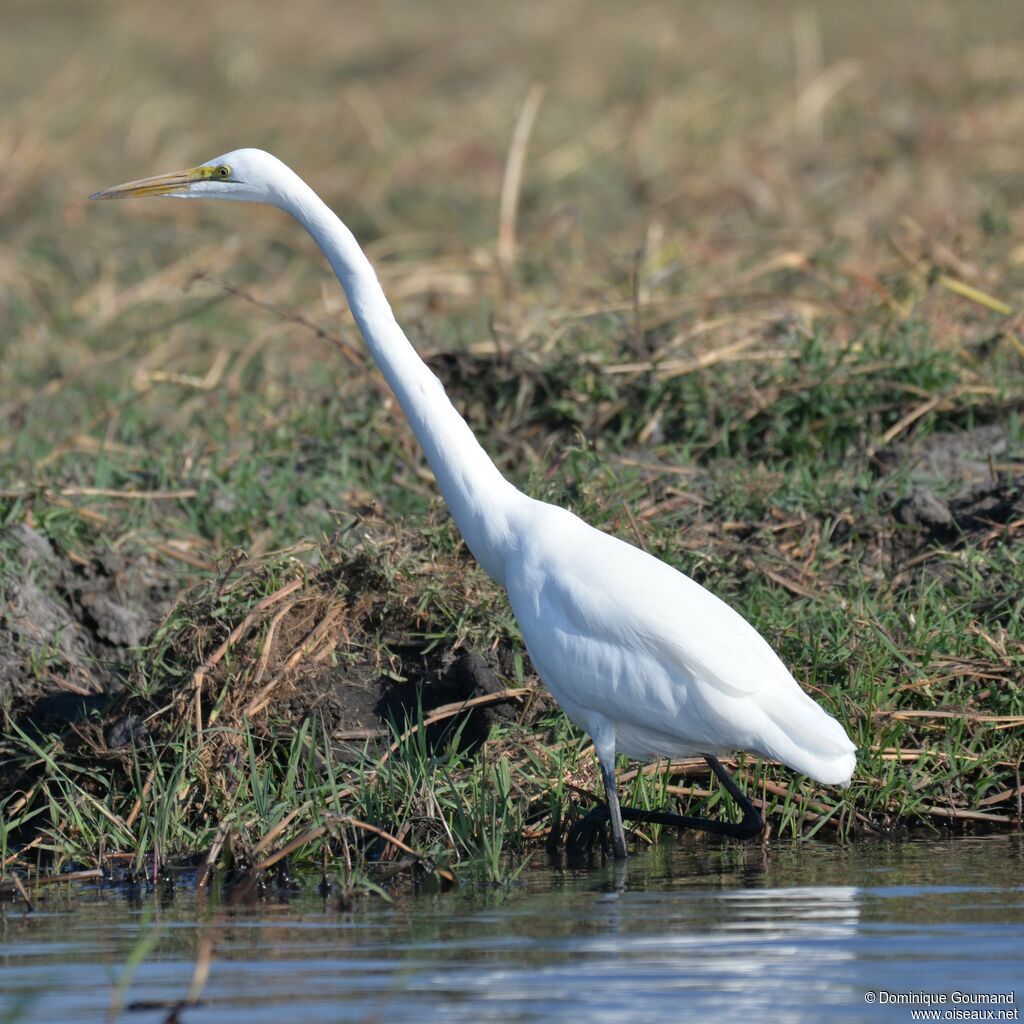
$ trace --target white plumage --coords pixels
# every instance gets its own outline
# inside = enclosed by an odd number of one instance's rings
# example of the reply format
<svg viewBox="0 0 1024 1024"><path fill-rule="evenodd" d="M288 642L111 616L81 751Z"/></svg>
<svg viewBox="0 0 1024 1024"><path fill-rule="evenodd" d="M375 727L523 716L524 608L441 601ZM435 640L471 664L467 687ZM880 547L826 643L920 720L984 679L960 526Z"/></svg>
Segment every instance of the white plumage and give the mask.
<svg viewBox="0 0 1024 1024"><path fill-rule="evenodd" d="M826 784L848 784L855 765L854 747L840 724L804 693L766 641L743 617L693 580L640 549L594 529L563 509L534 501L522 534L526 539L505 580L510 600L535 667L571 719L592 734L598 747L610 743L620 752L639 760L747 750L779 761Z"/></svg>
<svg viewBox="0 0 1024 1024"><path fill-rule="evenodd" d="M442 386L418 356L397 323L372 268L348 229L298 176L272 155L251 149L232 152L190 170L129 183L96 194L94 198L169 195L184 198L211 197L269 203L291 214L310 232L334 268L367 345L403 407L466 543L486 571L506 589L535 668L572 721L592 735L605 778L617 854L626 855L613 772L616 751L637 759L722 754L742 749L777 760L823 783L848 785L855 767L855 748L841 725L803 692L767 642L735 611L682 573L635 547L592 528L569 511L527 497L503 478L449 400Z"/></svg>

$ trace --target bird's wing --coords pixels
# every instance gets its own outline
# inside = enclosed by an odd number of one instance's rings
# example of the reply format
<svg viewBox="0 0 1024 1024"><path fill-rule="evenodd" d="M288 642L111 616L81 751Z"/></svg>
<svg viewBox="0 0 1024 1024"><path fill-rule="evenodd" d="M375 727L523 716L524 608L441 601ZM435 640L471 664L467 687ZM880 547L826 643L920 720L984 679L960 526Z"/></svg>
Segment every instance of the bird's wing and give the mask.
<svg viewBox="0 0 1024 1024"><path fill-rule="evenodd" d="M556 623L567 645L578 649L587 643L632 652L639 658L654 658L681 681L707 684L732 697L750 696L780 683L786 689L797 684L771 647L742 616L693 580L653 556L593 528L573 516L571 522L563 520L557 530L548 531L534 558L534 588L538 626Z"/></svg>
<svg viewBox="0 0 1024 1024"><path fill-rule="evenodd" d="M545 529L523 533L531 539L508 582L509 595L530 653L542 678L570 717L593 734L595 725L612 722L621 751L636 757L745 749L776 759L823 782L846 784L855 766L855 749L841 725L805 694L765 639L739 614L695 582L654 557L590 527L561 509L546 519Z"/></svg>

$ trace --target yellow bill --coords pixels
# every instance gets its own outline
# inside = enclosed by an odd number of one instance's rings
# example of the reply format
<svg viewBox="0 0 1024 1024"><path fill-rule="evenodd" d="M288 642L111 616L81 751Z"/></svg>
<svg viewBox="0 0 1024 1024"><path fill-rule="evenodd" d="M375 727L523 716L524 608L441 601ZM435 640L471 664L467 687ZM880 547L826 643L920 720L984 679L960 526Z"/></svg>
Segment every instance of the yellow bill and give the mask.
<svg viewBox="0 0 1024 1024"><path fill-rule="evenodd" d="M191 169L140 179L111 187L92 194L89 199L112 199L179 195L187 191L197 183L213 179L230 180L230 168L222 165L218 166L203 165Z"/></svg>

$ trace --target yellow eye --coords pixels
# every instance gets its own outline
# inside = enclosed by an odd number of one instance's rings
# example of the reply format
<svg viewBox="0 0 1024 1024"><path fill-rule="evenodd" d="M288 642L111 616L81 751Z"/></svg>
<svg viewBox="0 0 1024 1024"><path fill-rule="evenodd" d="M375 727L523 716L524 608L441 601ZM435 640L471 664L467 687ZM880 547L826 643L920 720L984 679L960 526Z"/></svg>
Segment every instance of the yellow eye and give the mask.
<svg viewBox="0 0 1024 1024"><path fill-rule="evenodd" d="M223 179L229 177L231 173L230 167L226 165L219 165L215 170L216 176Z"/></svg>

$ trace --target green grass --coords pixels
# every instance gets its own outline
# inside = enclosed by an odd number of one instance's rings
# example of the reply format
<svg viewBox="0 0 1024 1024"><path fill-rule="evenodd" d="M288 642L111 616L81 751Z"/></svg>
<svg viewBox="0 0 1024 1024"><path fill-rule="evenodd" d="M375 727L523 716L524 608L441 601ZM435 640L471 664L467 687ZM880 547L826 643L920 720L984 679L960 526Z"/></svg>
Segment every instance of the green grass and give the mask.
<svg viewBox="0 0 1024 1024"><path fill-rule="evenodd" d="M655 3L641 15L603 3L583 31L564 31L571 5L486 13L464 5L394 5L353 34L337 5L313 5L326 30L297 38L288 19L263 18L244 39L210 24L168 53L166 12L140 23L118 7L86 19L71 5L19 10L0 47L0 145L14 156L0 192L0 415L0 658L9 657L15 597L30 576L70 618L16 663L0 754L0 854L14 866L174 861L221 849L218 862L241 878L295 842L284 863L327 873L343 895L387 885L396 870L447 885L444 871L494 882L510 878L577 814L600 784L586 742L546 700L471 751L454 741L471 727L456 715L440 745L401 727L367 745L337 741L331 686L426 678L459 650L483 652L508 686L537 684L505 599L470 560L435 491L412 436L365 357L330 274L296 226L270 212L202 204L87 205L84 197L102 185L195 162L239 144L271 146L311 179L365 242L409 334L510 479L688 572L752 620L818 701L843 721L862 751L852 789L832 791L746 758L739 772L778 836L850 839L896 829L1017 827L1024 709L1024 568L1019 549L1024 468L1024 349L1017 306L1024 280L1023 162L1004 142L1024 120L1020 63L988 60L1019 14L1010 1L986 4L986 16L872 3L867 13L691 10ZM65 644L73 629L93 630L80 588L98 576L113 593L145 575L142 603L173 598L143 646L114 645L123 689L71 724L29 710L81 667ZM526 161L514 274L502 282L495 257L498 194L515 116L534 74L548 85ZM628 777L629 800L731 814L727 799L693 764ZM994 427L1001 440L929 468L927 446ZM951 523L932 529L900 511L919 486L949 504ZM51 543L57 568L26 563L16 530L27 525ZM858 70L816 113L815 82L846 60ZM126 746L110 746L109 729L128 719L148 722ZM971 486L994 488L989 506L972 505ZM207 665L196 726L194 674ZM250 716L249 705L275 679L271 700ZM76 55L52 82L53 53ZM811 31L822 57L795 52ZM250 19L230 0L224 24Z"/></svg>

